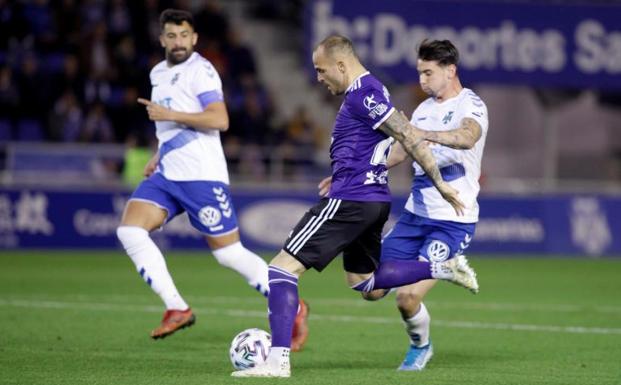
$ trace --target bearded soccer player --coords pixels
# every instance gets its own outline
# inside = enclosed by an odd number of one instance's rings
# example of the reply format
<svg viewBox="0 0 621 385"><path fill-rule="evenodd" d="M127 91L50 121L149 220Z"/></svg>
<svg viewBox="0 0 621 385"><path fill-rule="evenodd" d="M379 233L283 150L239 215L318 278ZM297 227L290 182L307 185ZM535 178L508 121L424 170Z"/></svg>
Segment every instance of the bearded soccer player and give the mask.
<svg viewBox="0 0 621 385"><path fill-rule="evenodd" d="M457 213L462 213L463 205L457 196L458 192L443 180L430 150L423 142L421 132L411 125L391 104L388 91L378 79L368 72L360 62L349 39L338 35L325 38L313 51L313 62L319 82L325 85L332 94L345 96L334 125L330 150L332 165L332 183L328 196L307 212L294 228L279 254L270 262L269 273L270 293L268 297L269 319L272 335L272 346L266 362L253 368L231 373L236 377L287 377L291 375L289 353L291 344L290 337L298 301L298 278L311 267L321 272L341 251L348 282L353 289L364 292L401 286L425 279L437 278L449 280L469 288L477 285L474 273L465 259L455 259L443 262L397 261L378 266L382 228L389 215L391 196L388 188L386 157L393 137L401 142L405 151L419 163L443 197Z"/></svg>
<svg viewBox="0 0 621 385"><path fill-rule="evenodd" d="M160 22L161 32L160 39L166 58L152 69L150 76L152 88L151 100L138 99L146 108L150 120L154 121L159 144L158 151L145 167L145 179L133 193L125 208L121 224L117 230L117 236L142 277L165 304L166 310L160 325L150 333L153 339L163 338L195 323L195 315L178 291L169 272L163 255L148 234L180 214L186 211L192 225L203 234L214 256L219 263L240 273L251 286L267 297L269 291L267 265L264 260L244 247L241 242L235 213L229 190L229 180L226 162L220 140L220 133L228 130L229 122L220 77L211 63L193 50L198 38L194 30L193 16L187 11L169 9L161 13ZM295 342L294 350L300 350L308 334L306 320L308 309L304 302L300 301L293 338Z"/></svg>

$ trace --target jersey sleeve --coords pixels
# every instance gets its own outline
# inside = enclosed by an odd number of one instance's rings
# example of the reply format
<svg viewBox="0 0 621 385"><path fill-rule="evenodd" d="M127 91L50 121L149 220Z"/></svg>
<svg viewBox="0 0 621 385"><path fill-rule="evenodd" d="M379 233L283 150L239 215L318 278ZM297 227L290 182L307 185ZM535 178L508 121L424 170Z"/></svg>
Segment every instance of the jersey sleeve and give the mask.
<svg viewBox="0 0 621 385"><path fill-rule="evenodd" d="M349 107L354 116L371 126L375 131L395 110L389 99L387 90L381 90L376 87L366 87L356 91L348 101Z"/></svg>
<svg viewBox="0 0 621 385"><path fill-rule="evenodd" d="M477 95L473 93L469 93L466 97L466 102L463 107L461 119L467 118L471 118L475 120L480 126L483 133L487 132L488 126L488 113L487 108L485 104Z"/></svg>
<svg viewBox="0 0 621 385"><path fill-rule="evenodd" d="M202 60L201 62L196 64L194 71L194 75L192 80L191 89L193 93L198 99L203 109L210 104L214 102L224 101L221 80L216 70L211 63L206 60Z"/></svg>

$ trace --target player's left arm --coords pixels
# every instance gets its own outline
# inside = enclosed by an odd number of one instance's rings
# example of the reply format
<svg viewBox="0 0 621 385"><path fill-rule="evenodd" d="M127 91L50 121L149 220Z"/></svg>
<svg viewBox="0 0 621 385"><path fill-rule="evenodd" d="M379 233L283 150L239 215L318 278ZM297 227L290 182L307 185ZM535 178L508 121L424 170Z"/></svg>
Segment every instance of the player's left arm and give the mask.
<svg viewBox="0 0 621 385"><path fill-rule="evenodd" d="M393 111L390 115L378 128L401 143L404 149L422 168L445 200L451 204L458 215L462 215L465 207L463 203L458 197L459 192L453 188L443 180L435 159L431 150L424 142L423 131L418 129L411 125L408 119L401 113Z"/></svg>
<svg viewBox="0 0 621 385"><path fill-rule="evenodd" d="M425 139L454 149L471 149L481 137L482 131L481 125L474 119L469 117L466 117L462 119L459 127L455 129L446 131L422 131Z"/></svg>
<svg viewBox="0 0 621 385"><path fill-rule="evenodd" d="M215 101L207 105L202 112L194 113L188 113L173 110L139 97L138 102L146 106L150 121L172 121L203 131L210 130L227 131L229 127L229 118L225 103L222 101Z"/></svg>

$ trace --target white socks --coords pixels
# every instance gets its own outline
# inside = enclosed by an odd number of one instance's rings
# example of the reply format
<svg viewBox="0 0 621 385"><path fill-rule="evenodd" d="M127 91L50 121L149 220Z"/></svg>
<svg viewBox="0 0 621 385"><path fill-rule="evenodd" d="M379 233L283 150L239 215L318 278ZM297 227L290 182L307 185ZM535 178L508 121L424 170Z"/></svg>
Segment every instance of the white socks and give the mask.
<svg viewBox="0 0 621 385"><path fill-rule="evenodd" d="M405 327L411 341L411 344L417 347L422 347L429 344L430 326L430 316L423 302L421 302L419 311L412 317L404 320Z"/></svg>
<svg viewBox="0 0 621 385"><path fill-rule="evenodd" d="M265 296L267 296L269 290L268 281L268 264L260 257L244 247L239 241L235 243L212 251L213 254L217 261L222 265L236 271L246 279L249 285L253 287Z"/></svg>
<svg viewBox="0 0 621 385"><path fill-rule="evenodd" d="M186 310L189 306L180 295L168 271L164 257L159 249L151 239L147 230L136 226L121 226L117 228L117 236L129 256L136 266L137 270L147 284L149 284L154 292L160 296L168 310Z"/></svg>

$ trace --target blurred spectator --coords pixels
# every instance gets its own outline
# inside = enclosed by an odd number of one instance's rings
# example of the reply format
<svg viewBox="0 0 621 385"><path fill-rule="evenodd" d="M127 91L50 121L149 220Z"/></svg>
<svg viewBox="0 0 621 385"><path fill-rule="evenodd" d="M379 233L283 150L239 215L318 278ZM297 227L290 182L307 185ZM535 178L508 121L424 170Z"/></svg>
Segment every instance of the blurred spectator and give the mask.
<svg viewBox="0 0 621 385"><path fill-rule="evenodd" d="M236 30L232 28L218 1L172 0L147 0L136 2L117 0L41 0L17 1L0 0L0 109L5 137L30 140L45 139L56 141L121 142L135 137L141 142L153 137L153 126L135 101L138 96L149 97L149 68L161 60L159 13L167 7L184 7L194 12L197 32L201 34L197 50L210 60L221 75L227 100L231 102L231 131L223 136L223 141L244 146L238 152L246 168L257 159L263 169L268 157L260 147L246 151L246 145L274 143L272 121L273 107L270 95L259 81L254 55L250 48L242 43Z"/></svg>
<svg viewBox="0 0 621 385"><path fill-rule="evenodd" d="M144 170L145 166L153 155L153 151L143 143L140 140L135 134L129 134L125 142L126 146L123 169L123 180L126 185L132 187L136 187L144 178Z"/></svg>
<svg viewBox="0 0 621 385"><path fill-rule="evenodd" d="M43 52L47 53L53 51L56 47L56 38L55 19L48 0L34 0L25 3L23 9L23 14L26 20L30 32L34 39L34 47L39 53Z"/></svg>
<svg viewBox="0 0 621 385"><path fill-rule="evenodd" d="M87 114L84 126L82 131L80 134L80 141L94 143L109 143L114 141L114 136L111 122L106 114L106 110L104 104L100 102L97 102L91 106Z"/></svg>
<svg viewBox="0 0 621 385"><path fill-rule="evenodd" d="M18 110L19 118L28 120L33 124L38 124L41 130L43 126L43 119L49 110L49 103L50 99L47 93L48 87L42 87L42 85L49 84L44 74L40 72L38 58L33 54L29 53L23 58L17 78L17 84L19 89L20 101Z"/></svg>
<svg viewBox="0 0 621 385"><path fill-rule="evenodd" d="M218 2L213 0L210 0L205 2L203 9L194 15L196 31L203 40L211 41L225 42L228 34L229 27L229 23L227 19L224 15Z"/></svg>
<svg viewBox="0 0 621 385"><path fill-rule="evenodd" d="M57 99L50 115L50 139L57 141L71 142L76 141L80 138L83 122L83 116L81 107L75 94L71 89L66 89L64 93Z"/></svg>
<svg viewBox="0 0 621 385"><path fill-rule="evenodd" d="M56 8L55 16L56 22L55 21L58 37L60 51L75 51L79 45L79 41L81 36L80 13L75 0L61 0L59 4Z"/></svg>
<svg viewBox="0 0 621 385"><path fill-rule="evenodd" d="M52 88L51 93L53 98L57 98L64 93L66 89L70 89L79 100L84 100L85 94L84 96L85 81L83 73L81 71L79 61L77 56L73 54L69 54L64 57L62 68L60 73L54 76L54 79L51 86Z"/></svg>
<svg viewBox="0 0 621 385"><path fill-rule="evenodd" d="M105 10L106 12L105 2L101 0L85 0L78 2L80 7L80 18L82 22L82 27L81 29L83 33L87 33L91 32L93 27L96 26L102 22L105 22L106 18Z"/></svg>
<svg viewBox="0 0 621 385"><path fill-rule="evenodd" d="M305 174L307 168L313 165L313 161L314 155L319 148L321 139L321 134L316 124L311 120L305 107L299 106L292 118L285 124L284 134L285 136L278 148L278 152L284 165L283 173L285 177L293 177Z"/></svg>
<svg viewBox="0 0 621 385"><path fill-rule="evenodd" d="M81 49L83 62L90 77L97 80L109 79L110 73L112 69L112 62L110 50L110 46L108 45L107 28L105 22L101 21L96 23L92 30L83 41Z"/></svg>
<svg viewBox="0 0 621 385"><path fill-rule="evenodd" d="M5 65L0 67L0 116L11 118L11 120L15 120L16 114L20 99L19 89L14 77L12 68L7 65Z"/></svg>
<svg viewBox="0 0 621 385"><path fill-rule="evenodd" d="M107 17L109 30L114 40L116 40L122 36L131 33L131 15L129 9L124 0L111 0L107 12Z"/></svg>
<svg viewBox="0 0 621 385"><path fill-rule="evenodd" d="M241 42L238 31L231 29L227 36L227 49L226 54L228 58L228 70L229 76L233 79L240 79L246 75L250 75L256 78L257 76L257 68L253 53L249 48Z"/></svg>
<svg viewBox="0 0 621 385"><path fill-rule="evenodd" d="M115 70L115 74L116 81L123 85L138 85L143 72L144 72L140 66L139 59L138 57L134 40L131 35L125 35L120 38L114 52Z"/></svg>
<svg viewBox="0 0 621 385"><path fill-rule="evenodd" d="M148 120L148 117L143 107L137 103L136 99L140 96L137 87L127 87L124 91L122 98L121 104L115 107L110 108L109 115L114 127L114 135L119 142L123 141L127 143L127 138L131 136L135 138L138 142L143 143L148 142L148 139L154 136L154 124Z"/></svg>

